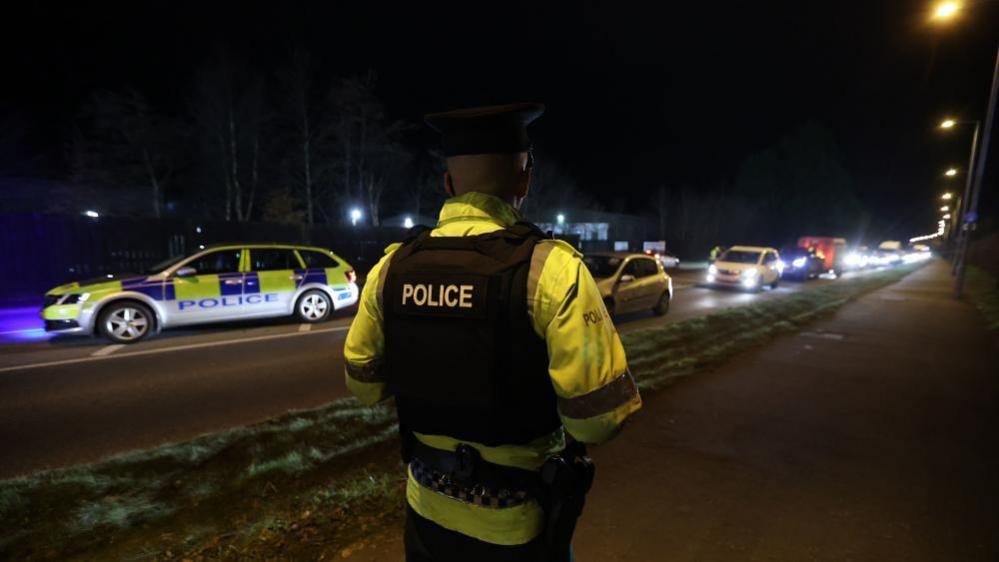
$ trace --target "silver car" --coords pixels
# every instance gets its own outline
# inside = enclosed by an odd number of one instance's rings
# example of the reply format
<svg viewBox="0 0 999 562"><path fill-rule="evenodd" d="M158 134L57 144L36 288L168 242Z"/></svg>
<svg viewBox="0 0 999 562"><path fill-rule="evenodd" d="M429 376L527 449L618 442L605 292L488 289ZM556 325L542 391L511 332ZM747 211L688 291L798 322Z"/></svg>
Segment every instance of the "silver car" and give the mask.
<svg viewBox="0 0 999 562"><path fill-rule="evenodd" d="M612 315L617 315L651 309L655 315L667 314L673 295L672 279L664 270L661 263L651 255L622 252L595 252L585 255L584 261L596 281L607 308Z"/></svg>

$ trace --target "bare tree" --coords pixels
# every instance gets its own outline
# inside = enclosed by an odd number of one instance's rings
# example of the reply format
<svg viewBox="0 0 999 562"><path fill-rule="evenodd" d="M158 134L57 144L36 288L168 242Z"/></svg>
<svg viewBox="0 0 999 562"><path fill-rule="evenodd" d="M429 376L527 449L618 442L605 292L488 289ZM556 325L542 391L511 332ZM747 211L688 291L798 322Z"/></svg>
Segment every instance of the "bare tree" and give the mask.
<svg viewBox="0 0 999 562"><path fill-rule="evenodd" d="M314 224L316 195L315 182L323 175L321 170L317 170L317 155L322 149L321 145L329 131L329 126L324 120L325 114L315 100L312 63L309 54L303 50L299 49L292 52L288 64L277 72L277 81L283 89L282 128L288 130L287 139L288 144L294 147L290 158L292 171L290 175L294 182L300 186L305 207L305 222L310 226Z"/></svg>
<svg viewBox="0 0 999 562"><path fill-rule="evenodd" d="M658 222L658 232L660 239L666 239L667 235L667 221L669 214L669 190L665 185L661 185L656 188L654 201Z"/></svg>
<svg viewBox="0 0 999 562"><path fill-rule="evenodd" d="M143 96L133 89L121 93L106 91L95 92L82 109L78 129L71 142L70 155L73 176L77 181L93 182L122 187L134 187L142 185L149 190L153 216L158 217L162 215L165 187L175 169L177 134L180 127L175 121L154 113Z"/></svg>
<svg viewBox="0 0 999 562"><path fill-rule="evenodd" d="M261 137L264 122L263 81L260 76L222 54L202 69L199 74L192 104L192 113L202 140L202 154L210 164L212 183L220 181L224 194L223 216L225 220L247 221L251 217L260 175Z"/></svg>
<svg viewBox="0 0 999 562"><path fill-rule="evenodd" d="M291 189L287 187L283 187L272 192L265 199L263 211L263 218L265 222L270 222L282 224L302 224L304 215L300 208L299 201L294 195Z"/></svg>
<svg viewBox="0 0 999 562"><path fill-rule="evenodd" d="M336 117L332 121L335 140L335 153L338 166L334 195L334 204L341 205L347 201L353 201L365 206L373 226L379 226L382 198L391 180L405 160L406 154L400 143L401 134L408 128L404 122L390 120L375 93L376 75L369 71L366 75L341 79L331 89L329 97L332 105L336 110Z"/></svg>
<svg viewBox="0 0 999 562"><path fill-rule="evenodd" d="M529 194L521 208L522 215L537 222L552 222L559 213L574 209L601 210L602 206L591 197L580 190L574 178L557 161L542 153L537 156L536 165L533 170Z"/></svg>

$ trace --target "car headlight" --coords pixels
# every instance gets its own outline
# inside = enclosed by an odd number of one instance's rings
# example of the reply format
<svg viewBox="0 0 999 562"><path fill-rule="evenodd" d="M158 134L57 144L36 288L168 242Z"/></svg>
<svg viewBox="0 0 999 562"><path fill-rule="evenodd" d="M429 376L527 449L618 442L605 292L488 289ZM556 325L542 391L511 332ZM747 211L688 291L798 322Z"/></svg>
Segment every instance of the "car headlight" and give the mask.
<svg viewBox="0 0 999 562"><path fill-rule="evenodd" d="M708 273L711 275L716 275L718 270L716 266L714 264L710 265L709 264Z"/></svg>
<svg viewBox="0 0 999 562"><path fill-rule="evenodd" d="M804 257L800 257L793 260L792 265L796 268L800 268L805 266L806 260Z"/></svg>
<svg viewBox="0 0 999 562"><path fill-rule="evenodd" d="M742 277L748 279L752 279L758 276L759 275L759 271L755 269L747 269L742 272Z"/></svg>
<svg viewBox="0 0 999 562"><path fill-rule="evenodd" d="M89 293L74 293L66 295L59 304L65 305L78 304L87 301L89 297Z"/></svg>

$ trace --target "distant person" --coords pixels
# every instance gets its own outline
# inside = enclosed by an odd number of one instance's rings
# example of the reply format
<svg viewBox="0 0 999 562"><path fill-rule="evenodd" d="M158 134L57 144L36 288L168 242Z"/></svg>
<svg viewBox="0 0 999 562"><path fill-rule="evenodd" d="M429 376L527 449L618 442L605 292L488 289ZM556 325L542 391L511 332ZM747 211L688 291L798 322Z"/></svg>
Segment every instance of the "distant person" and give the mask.
<svg viewBox="0 0 999 562"><path fill-rule="evenodd" d="M713 248L712 248L709 254L709 263L712 263L716 261L724 251L724 247L717 245Z"/></svg>
<svg viewBox="0 0 999 562"><path fill-rule="evenodd" d="M594 471L581 443L601 443L615 436L626 419L641 407L641 397L627 366L624 350L595 283L579 254L566 242L548 239L533 225L521 221L517 209L527 195L534 165L526 127L544 111L540 104L521 104L460 110L426 116L429 125L442 133L447 166L443 186L448 196L435 229L414 232L406 242L391 246L370 273L345 345L347 387L364 403L371 404L393 396L398 410L404 460L408 465L405 547L408 562L571 561L570 540ZM567 446L567 433L576 440Z"/></svg>

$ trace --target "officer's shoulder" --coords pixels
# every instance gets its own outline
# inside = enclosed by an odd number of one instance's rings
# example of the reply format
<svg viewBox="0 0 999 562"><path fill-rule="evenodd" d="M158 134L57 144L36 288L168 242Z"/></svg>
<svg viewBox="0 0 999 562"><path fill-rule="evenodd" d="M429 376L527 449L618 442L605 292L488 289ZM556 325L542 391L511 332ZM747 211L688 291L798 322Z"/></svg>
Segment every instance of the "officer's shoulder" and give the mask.
<svg viewBox="0 0 999 562"><path fill-rule="evenodd" d="M396 250L402 246L402 242L398 242L388 245L384 250L384 254L389 255L396 251Z"/></svg>
<svg viewBox="0 0 999 562"><path fill-rule="evenodd" d="M556 256L560 258L569 260L574 259L581 259L583 254L570 244L564 240L547 238L539 241L538 245L549 250L549 258Z"/></svg>

